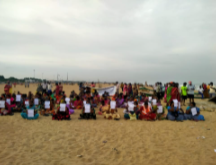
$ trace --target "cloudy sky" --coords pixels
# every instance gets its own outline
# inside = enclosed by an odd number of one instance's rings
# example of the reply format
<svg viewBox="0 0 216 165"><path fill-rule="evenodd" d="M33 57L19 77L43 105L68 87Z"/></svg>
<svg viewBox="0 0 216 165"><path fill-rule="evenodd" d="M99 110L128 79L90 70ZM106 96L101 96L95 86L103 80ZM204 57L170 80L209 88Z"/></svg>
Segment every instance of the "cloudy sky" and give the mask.
<svg viewBox="0 0 216 165"><path fill-rule="evenodd" d="M35 77L39 78L54 79L60 74L60 79L66 79L68 71L68 80L90 80L113 81L117 80L131 82L149 82L160 81L164 82L172 80L181 82L191 80L195 82L207 82L212 81L216 82L216 10L216 0L210 0L135 0L39 0L35 1L29 0L0 0L0 73L7 77L13 76L18 78L29 77L33 77L35 68Z"/></svg>

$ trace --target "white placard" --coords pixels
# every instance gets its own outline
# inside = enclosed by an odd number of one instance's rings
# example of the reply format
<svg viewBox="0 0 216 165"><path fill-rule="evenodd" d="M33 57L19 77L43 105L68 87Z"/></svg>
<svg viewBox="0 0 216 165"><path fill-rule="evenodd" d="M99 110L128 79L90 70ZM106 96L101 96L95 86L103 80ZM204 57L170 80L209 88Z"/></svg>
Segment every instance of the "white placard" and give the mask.
<svg viewBox="0 0 216 165"><path fill-rule="evenodd" d="M34 109L28 109L28 117L33 118L34 116Z"/></svg>
<svg viewBox="0 0 216 165"><path fill-rule="evenodd" d="M111 108L111 109L115 109L116 107L116 101L112 101L110 102Z"/></svg>
<svg viewBox="0 0 216 165"><path fill-rule="evenodd" d="M29 101L25 101L25 105L28 106L29 105Z"/></svg>
<svg viewBox="0 0 216 165"><path fill-rule="evenodd" d="M163 111L163 107L162 106L158 106L157 114L158 113L162 113Z"/></svg>
<svg viewBox="0 0 216 165"><path fill-rule="evenodd" d="M196 106L195 108L191 108L192 117L193 115L194 117L197 113L197 111Z"/></svg>
<svg viewBox="0 0 216 165"><path fill-rule="evenodd" d="M16 95L16 102L20 102L21 100L21 95Z"/></svg>
<svg viewBox="0 0 216 165"><path fill-rule="evenodd" d="M91 108L90 104L85 104L85 113L90 113L91 112Z"/></svg>
<svg viewBox="0 0 216 165"><path fill-rule="evenodd" d="M70 102L70 98L65 98L66 104L69 104Z"/></svg>
<svg viewBox="0 0 216 165"><path fill-rule="evenodd" d="M11 100L10 99L6 99L6 102L10 105L11 104Z"/></svg>
<svg viewBox="0 0 216 165"><path fill-rule="evenodd" d="M174 107L178 107L178 100L176 99L173 100L174 103Z"/></svg>
<svg viewBox="0 0 216 165"><path fill-rule="evenodd" d="M155 99L153 99L152 102L153 105L156 105L157 100Z"/></svg>
<svg viewBox="0 0 216 165"><path fill-rule="evenodd" d="M5 108L5 101L4 100L0 100L0 108Z"/></svg>
<svg viewBox="0 0 216 165"><path fill-rule="evenodd" d="M66 104L61 103L60 106L60 110L61 112L65 112L66 108Z"/></svg>
<svg viewBox="0 0 216 165"><path fill-rule="evenodd" d="M152 110L152 107L151 103L148 103L148 106L151 107Z"/></svg>
<svg viewBox="0 0 216 165"><path fill-rule="evenodd" d="M128 105L128 110L130 111L134 111L134 104L130 103Z"/></svg>
<svg viewBox="0 0 216 165"><path fill-rule="evenodd" d="M140 107L144 106L144 103L140 103L139 105Z"/></svg>
<svg viewBox="0 0 216 165"><path fill-rule="evenodd" d="M84 107L86 105L86 101L83 101Z"/></svg>
<svg viewBox="0 0 216 165"><path fill-rule="evenodd" d="M149 97L148 99L150 103L152 99L152 98L153 97Z"/></svg>
<svg viewBox="0 0 216 165"><path fill-rule="evenodd" d="M34 100L34 105L39 105L39 100L40 99L36 98Z"/></svg>
<svg viewBox="0 0 216 165"><path fill-rule="evenodd" d="M45 101L45 109L50 109L50 101Z"/></svg>

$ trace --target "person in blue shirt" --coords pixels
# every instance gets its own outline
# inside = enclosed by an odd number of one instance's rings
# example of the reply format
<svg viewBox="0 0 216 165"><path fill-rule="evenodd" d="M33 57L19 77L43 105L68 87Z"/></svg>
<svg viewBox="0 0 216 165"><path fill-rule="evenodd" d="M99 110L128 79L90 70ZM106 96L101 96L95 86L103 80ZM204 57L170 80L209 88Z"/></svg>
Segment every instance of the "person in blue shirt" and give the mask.
<svg viewBox="0 0 216 165"><path fill-rule="evenodd" d="M188 120L203 121L205 120L203 115L200 114L200 109L197 107L196 107L196 103L195 102L191 102L190 106L187 107L186 110L185 118ZM196 108L196 109L197 113L197 114L193 116L191 110L192 108Z"/></svg>
<svg viewBox="0 0 216 165"><path fill-rule="evenodd" d="M179 111L181 110L177 107L174 107L174 103L172 100L170 103L170 106L167 107L168 112L167 117L168 120L175 121L175 120L178 121L183 121L184 119L184 114Z"/></svg>
<svg viewBox="0 0 216 165"><path fill-rule="evenodd" d="M31 119L29 120L33 119L37 119L39 117L39 113L38 115L37 111L35 111L35 108L34 101L32 98L29 102L29 104L30 105L26 106L26 110L25 111L23 110L21 114L21 116L25 119ZM34 117L28 117L28 109L33 109L34 111Z"/></svg>

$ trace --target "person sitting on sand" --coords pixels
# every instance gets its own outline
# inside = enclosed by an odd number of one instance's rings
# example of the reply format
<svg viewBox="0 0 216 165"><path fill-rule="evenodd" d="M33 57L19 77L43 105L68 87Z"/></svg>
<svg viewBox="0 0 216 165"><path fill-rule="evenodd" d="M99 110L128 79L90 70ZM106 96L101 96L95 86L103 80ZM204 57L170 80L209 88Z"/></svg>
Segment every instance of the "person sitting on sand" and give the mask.
<svg viewBox="0 0 216 165"><path fill-rule="evenodd" d="M12 111L15 112L21 112L23 107L23 98L20 92L18 91L17 95L21 95L21 100L17 102L16 101L16 106L12 108Z"/></svg>
<svg viewBox="0 0 216 165"><path fill-rule="evenodd" d="M30 100L29 101L29 105L26 106L26 110L22 110L24 111L21 113L22 118L31 120L32 119L37 119L39 117L39 113L38 115L37 111L35 111L34 100L32 99ZM28 114L28 110L32 110L31 109L35 112L33 112L34 114L33 113L34 116L33 117L29 117Z"/></svg>
<svg viewBox="0 0 216 165"><path fill-rule="evenodd" d="M123 93L119 94L118 99L117 97L116 102L117 108L125 108L124 101L124 96L123 98L122 94Z"/></svg>
<svg viewBox="0 0 216 165"><path fill-rule="evenodd" d="M203 115L200 114L200 110L197 106L196 108L196 104L197 103L193 102L190 104L191 105L187 107L186 110L185 118L188 120L203 121L205 120Z"/></svg>
<svg viewBox="0 0 216 165"><path fill-rule="evenodd" d="M40 115L47 116L51 115L49 114L54 115L55 114L54 105L54 100L52 99L49 98L51 97L47 97L45 101L46 103L46 101L51 103L50 104L49 108L44 105L44 110L42 110L40 111Z"/></svg>
<svg viewBox="0 0 216 165"><path fill-rule="evenodd" d="M184 115L180 114L180 110L179 107L174 107L174 103L175 102L171 101L169 106L167 108L168 112L167 117L168 120L175 121L175 120L178 121L183 121L184 119Z"/></svg>
<svg viewBox="0 0 216 165"><path fill-rule="evenodd" d="M69 113L70 115L74 113L74 108L75 110L73 103L74 102L72 97L71 99L70 97L70 101L69 104L66 105L69 111Z"/></svg>
<svg viewBox="0 0 216 165"><path fill-rule="evenodd" d="M130 114L129 116L130 112L130 111L134 111L134 107L133 109L134 105L134 102L133 97L130 97L128 100L126 107L123 112L124 114L124 119L127 119L125 120L130 119Z"/></svg>
<svg viewBox="0 0 216 165"><path fill-rule="evenodd" d="M157 111L156 109L157 119L160 120L165 120L166 118L165 110L164 109L162 105L160 100L157 100ZM159 107L162 107L162 112L159 112Z"/></svg>
<svg viewBox="0 0 216 165"><path fill-rule="evenodd" d="M65 111L60 111L60 106L62 105L59 105L57 109L57 113L52 116L52 120L70 120L71 118L70 119L69 109L68 109L66 105L65 107ZM66 104L66 101L62 102L64 103L59 103L62 104Z"/></svg>
<svg viewBox="0 0 216 165"><path fill-rule="evenodd" d="M82 111L80 115L80 118L78 119L92 119L96 120L96 116L94 107L92 106L91 105L89 97L86 101L86 105L90 105L90 113L86 112L85 106L84 106Z"/></svg>
<svg viewBox="0 0 216 165"><path fill-rule="evenodd" d="M156 120L156 113L154 113L153 114L152 109L148 102L145 102L143 107L141 107L140 112L140 117L139 115L140 120L143 120L152 121Z"/></svg>
<svg viewBox="0 0 216 165"><path fill-rule="evenodd" d="M81 97L77 96L75 102L74 100L74 105L75 109L82 109L83 107L83 101L79 98Z"/></svg>
<svg viewBox="0 0 216 165"><path fill-rule="evenodd" d="M138 103L135 99L134 104L134 109L132 112L131 110L129 114L130 120L135 120L139 119L140 110L139 109Z"/></svg>

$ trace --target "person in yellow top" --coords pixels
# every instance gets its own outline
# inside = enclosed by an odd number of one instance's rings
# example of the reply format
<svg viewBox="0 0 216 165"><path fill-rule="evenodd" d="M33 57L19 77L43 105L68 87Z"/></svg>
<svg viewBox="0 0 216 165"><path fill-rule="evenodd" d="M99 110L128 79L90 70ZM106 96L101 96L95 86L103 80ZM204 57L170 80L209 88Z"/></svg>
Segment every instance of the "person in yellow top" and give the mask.
<svg viewBox="0 0 216 165"><path fill-rule="evenodd" d="M183 105L185 105L185 100L187 100L187 90L188 90L186 85L187 85L186 81L181 88L181 93L182 97Z"/></svg>

